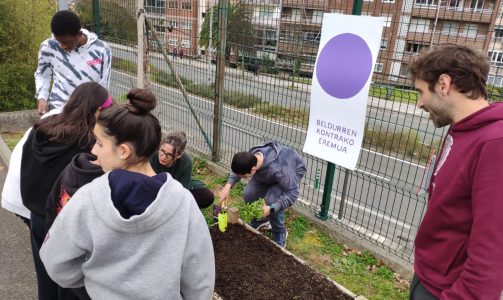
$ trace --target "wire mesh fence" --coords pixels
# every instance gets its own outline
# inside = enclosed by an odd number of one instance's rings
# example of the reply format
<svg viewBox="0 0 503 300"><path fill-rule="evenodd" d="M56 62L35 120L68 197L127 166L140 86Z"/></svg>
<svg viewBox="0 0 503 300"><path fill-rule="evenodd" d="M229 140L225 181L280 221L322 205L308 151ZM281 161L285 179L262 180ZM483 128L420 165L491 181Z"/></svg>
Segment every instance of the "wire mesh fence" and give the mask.
<svg viewBox="0 0 503 300"><path fill-rule="evenodd" d="M330 201L328 223L336 227L340 226L409 261L413 260L413 241L426 206L426 190L431 165L445 131L430 124L427 115L414 106L418 96L408 75L408 66L416 54L431 45L449 42L471 46L487 53L491 66L488 82L492 100L500 99L503 76L499 68L503 63L501 0L369 0L356 2L344 0L242 0L238 1L144 0L144 11L137 9L137 0L80 0L74 6L88 28L97 32L110 44L114 56L111 91L115 98L123 99L128 90L137 85L137 17L144 12L147 20L148 73L159 102L157 113L165 131L182 130L188 133L190 149L210 158L212 153L210 142L203 135L215 136L214 111L217 87L221 84L223 105L219 136L221 165L228 167L233 154L268 140L277 140L292 147L302 154L308 169L301 186L301 194L298 204L315 219L322 201L327 162L301 152L305 140L310 98L310 85L320 39L324 13L353 14L355 6L361 9L361 14L383 18L385 24L368 100L365 135L357 169L352 171L337 167ZM187 99L183 96L175 77L163 56L165 51L188 94ZM216 66L223 58L226 68L219 74Z"/></svg>

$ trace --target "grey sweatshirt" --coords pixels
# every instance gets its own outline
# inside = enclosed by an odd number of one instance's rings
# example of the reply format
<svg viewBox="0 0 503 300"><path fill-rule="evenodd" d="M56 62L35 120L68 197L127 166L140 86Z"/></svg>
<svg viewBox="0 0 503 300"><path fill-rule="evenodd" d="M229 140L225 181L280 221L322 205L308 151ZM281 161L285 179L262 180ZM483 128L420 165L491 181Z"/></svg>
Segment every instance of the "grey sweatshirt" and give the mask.
<svg viewBox="0 0 503 300"><path fill-rule="evenodd" d="M166 182L161 186L156 197L143 213L124 219L116 208L111 198L112 192L109 182L109 172L78 190L58 216L48 233L40 252L41 258L50 277L61 286L71 288L85 286L92 299L211 299L214 288L215 272L213 248L207 225L190 192L168 174Z"/></svg>
<svg viewBox="0 0 503 300"><path fill-rule="evenodd" d="M299 184L306 172L306 166L301 156L292 149L277 142L272 141L265 144L251 148L249 152L255 154L259 152L263 154L264 160L263 164L256 172L252 179L261 185L268 186L278 185L282 191L281 195L276 199L268 199L276 210L282 210L293 205L299 196ZM240 180L239 176L231 172L227 183L232 186Z"/></svg>

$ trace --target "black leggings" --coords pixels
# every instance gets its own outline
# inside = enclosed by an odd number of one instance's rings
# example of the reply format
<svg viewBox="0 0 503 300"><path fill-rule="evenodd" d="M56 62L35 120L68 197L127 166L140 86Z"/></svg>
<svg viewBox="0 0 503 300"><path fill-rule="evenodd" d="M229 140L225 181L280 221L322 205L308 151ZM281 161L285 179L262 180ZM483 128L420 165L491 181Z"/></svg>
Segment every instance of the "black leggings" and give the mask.
<svg viewBox="0 0 503 300"><path fill-rule="evenodd" d="M214 195L212 191L206 188L202 188L198 189L191 189L190 191L195 199L200 209L208 207L214 202Z"/></svg>

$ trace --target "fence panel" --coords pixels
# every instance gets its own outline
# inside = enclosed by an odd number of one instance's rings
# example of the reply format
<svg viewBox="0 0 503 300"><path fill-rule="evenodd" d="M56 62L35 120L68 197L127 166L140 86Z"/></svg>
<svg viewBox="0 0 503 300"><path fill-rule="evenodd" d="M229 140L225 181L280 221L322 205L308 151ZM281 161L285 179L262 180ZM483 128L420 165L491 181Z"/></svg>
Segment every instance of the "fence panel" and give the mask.
<svg viewBox="0 0 503 300"><path fill-rule="evenodd" d="M315 216L320 210L327 164L318 158L302 153L308 118L311 79L319 44L324 13L352 14L353 0L249 0L231 1L224 6L224 1L162 0L145 0L144 5L147 21L157 33L189 95L188 99L206 134L213 136L215 88L220 82L224 84L220 164L228 167L233 154L268 140L277 140L292 147L302 154L308 167L298 205ZM418 52L432 45L449 42L472 46L487 53L492 66L488 81L492 99L500 99L503 76L498 69L503 63L501 0L470 1L412 0L362 0L362 14L384 18L385 26L369 95L363 148L355 172L336 167L328 224L341 226L407 260L413 261L413 241L426 206L428 162L437 154L445 129L436 129L428 120L428 115L415 107L417 96L408 74L408 66ZM99 29L102 37L111 44L114 57L111 93L117 98L123 98L128 89L136 85L136 0L100 0L99 28L88 11L93 2L81 0L76 7L87 27ZM165 131L185 130L189 137L189 148L211 158L211 148L206 141L157 46L150 30L148 43L152 86L160 102L157 112ZM220 52L225 50L226 67L224 77L217 76L215 63ZM222 48L218 35L220 26L226 30L226 42ZM227 13L227 26L221 26L219 19L220 13Z"/></svg>

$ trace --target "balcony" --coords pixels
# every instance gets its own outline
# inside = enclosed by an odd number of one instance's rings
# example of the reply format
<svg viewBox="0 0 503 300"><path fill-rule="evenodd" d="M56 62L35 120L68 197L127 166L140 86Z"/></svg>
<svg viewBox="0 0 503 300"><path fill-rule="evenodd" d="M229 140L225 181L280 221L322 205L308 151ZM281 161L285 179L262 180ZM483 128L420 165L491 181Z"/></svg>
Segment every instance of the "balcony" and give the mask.
<svg viewBox="0 0 503 300"><path fill-rule="evenodd" d="M317 43L300 42L286 41L283 40L278 42L278 46L277 48L279 53L290 53L301 52L305 54L317 54L319 46L319 44Z"/></svg>
<svg viewBox="0 0 503 300"><path fill-rule="evenodd" d="M478 47L483 48L486 39L491 38L484 34L469 34L462 32L457 32L435 31L434 34L431 30L427 32L408 32L407 37L407 41L416 41L426 45L430 43L433 33L433 44L447 43L449 42L452 43L470 45Z"/></svg>
<svg viewBox="0 0 503 300"><path fill-rule="evenodd" d="M320 0L283 0L282 6L285 7L299 8L306 9L326 10L326 7L328 3L328 1Z"/></svg>
<svg viewBox="0 0 503 300"><path fill-rule="evenodd" d="M492 8L482 9L475 9L463 7L457 7L455 8L447 6L441 6L438 13L438 19L443 20L449 20L478 23L491 23L492 15L494 11ZM428 18L435 19L437 15L437 6L423 6L417 5L413 7L411 16L415 17Z"/></svg>
<svg viewBox="0 0 503 300"><path fill-rule="evenodd" d="M158 7L148 6L144 6L145 11L148 16L162 15L163 17L166 13L166 8L164 7Z"/></svg>

